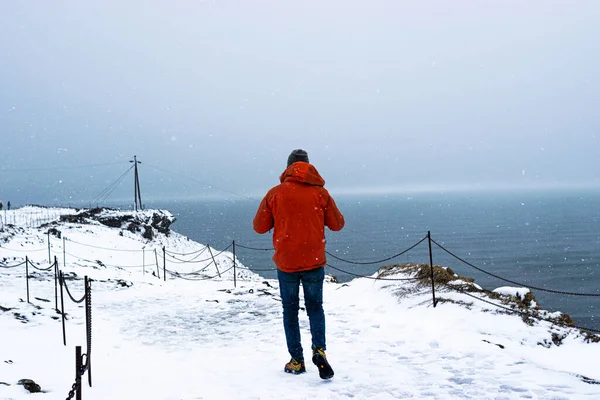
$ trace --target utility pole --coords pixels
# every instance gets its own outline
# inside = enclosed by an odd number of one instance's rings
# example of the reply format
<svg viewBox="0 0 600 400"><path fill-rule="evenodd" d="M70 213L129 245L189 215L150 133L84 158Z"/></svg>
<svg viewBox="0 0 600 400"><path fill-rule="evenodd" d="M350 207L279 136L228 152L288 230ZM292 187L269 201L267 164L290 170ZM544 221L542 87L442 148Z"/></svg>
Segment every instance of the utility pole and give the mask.
<svg viewBox="0 0 600 400"><path fill-rule="evenodd" d="M137 158L134 154L134 159L129 161L131 162L129 163L134 163L134 197L135 211L138 211L138 201L139 203L139 209L143 209L141 197L141 194L139 182L139 178L137 165L142 163L139 161L137 161Z"/></svg>

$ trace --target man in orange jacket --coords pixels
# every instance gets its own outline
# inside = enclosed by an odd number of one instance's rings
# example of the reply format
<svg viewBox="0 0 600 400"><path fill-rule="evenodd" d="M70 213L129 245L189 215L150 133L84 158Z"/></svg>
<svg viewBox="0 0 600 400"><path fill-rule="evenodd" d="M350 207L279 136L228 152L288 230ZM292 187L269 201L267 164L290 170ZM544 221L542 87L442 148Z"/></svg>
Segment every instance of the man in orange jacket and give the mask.
<svg viewBox="0 0 600 400"><path fill-rule="evenodd" d="M344 219L334 200L324 187L325 182L314 166L310 164L307 153L303 150L293 150L288 159L287 167L280 177L280 184L269 190L260 205L253 221L254 230L261 235L274 227L273 242L275 250L273 258L278 270L278 277L283 308L283 321L288 350L292 358L284 367L285 372L299 374L306 371L301 340L298 316L299 306L299 287L302 282L306 310L309 318L312 341L312 361L318 368L321 379L329 379L335 375L325 355L326 346L325 337L325 318L322 304L323 300L324 267L326 263L325 246L325 226L334 231L340 231L344 225Z"/></svg>

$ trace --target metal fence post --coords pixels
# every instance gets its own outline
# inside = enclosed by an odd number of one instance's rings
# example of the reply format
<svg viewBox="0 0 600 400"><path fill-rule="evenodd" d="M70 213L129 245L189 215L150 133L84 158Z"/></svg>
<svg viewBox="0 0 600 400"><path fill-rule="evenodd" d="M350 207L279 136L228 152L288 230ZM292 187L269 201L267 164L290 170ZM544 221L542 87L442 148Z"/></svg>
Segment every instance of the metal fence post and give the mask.
<svg viewBox="0 0 600 400"><path fill-rule="evenodd" d="M209 244L207 247L208 249L214 264L216 269L218 273L219 278L221 278L221 275L217 264L211 249Z"/></svg>
<svg viewBox="0 0 600 400"><path fill-rule="evenodd" d="M61 298L61 313L62 319L63 339L63 343L65 347L67 345L66 341L66 337L65 316L64 305L63 280L63 276L62 271L59 271L60 296Z"/></svg>
<svg viewBox="0 0 600 400"><path fill-rule="evenodd" d="M58 264L56 256L55 257L54 269L55 281L55 309L58 313Z"/></svg>
<svg viewBox="0 0 600 400"><path fill-rule="evenodd" d="M158 262L157 253L156 249L154 249L155 259L157 271L157 276L159 280L160 278L159 266Z"/></svg>
<svg viewBox="0 0 600 400"><path fill-rule="evenodd" d="M49 265L51 263L51 259L50 238L50 231L49 229L47 233L48 247L48 261Z"/></svg>
<svg viewBox="0 0 600 400"><path fill-rule="evenodd" d="M166 281L166 250L164 245L163 247L163 276L165 283Z"/></svg>
<svg viewBox="0 0 600 400"><path fill-rule="evenodd" d="M235 244L235 240L233 240L232 248L233 252L233 268L234 274L233 272L234 282L234 288L236 288L236 255Z"/></svg>
<svg viewBox="0 0 600 400"><path fill-rule="evenodd" d="M82 398L81 372L82 368L81 355L81 346L76 346L76 363L75 361L76 367L76 375L75 379L76 389L76 400L81 400Z"/></svg>
<svg viewBox="0 0 600 400"><path fill-rule="evenodd" d="M26 268L26 286L27 296L27 300L28 304L30 302L29 289L29 278L28 267L29 263L28 256L26 256L26 264L25 262Z"/></svg>
<svg viewBox="0 0 600 400"><path fill-rule="evenodd" d="M428 231L427 238L428 236L429 252L430 265L431 277L432 291L433 301L433 305L435 309L437 303L435 295L434 271L433 261L432 260L432 253L431 238L430 231Z"/></svg>

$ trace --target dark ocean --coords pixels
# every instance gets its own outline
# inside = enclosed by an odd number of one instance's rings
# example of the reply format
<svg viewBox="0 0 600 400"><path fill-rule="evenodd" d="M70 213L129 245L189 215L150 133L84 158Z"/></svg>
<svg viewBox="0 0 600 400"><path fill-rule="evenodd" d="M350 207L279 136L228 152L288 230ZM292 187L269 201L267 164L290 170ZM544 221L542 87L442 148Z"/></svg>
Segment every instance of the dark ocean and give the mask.
<svg viewBox="0 0 600 400"><path fill-rule="evenodd" d="M341 281L352 279L354 275L371 275L381 266L396 263L430 263L427 240L403 255L387 261L370 265L358 265L351 262L372 262L389 258L407 249L425 237L429 230L433 240L468 263L495 275L521 284L565 292L600 294L600 190L569 191L495 192L361 196L334 196L346 220L346 227L340 232L327 231L327 251L344 260L328 257L328 263L337 269L327 268L327 273L334 275ZM276 277L270 251L244 249L250 247L263 249L272 247L270 234L258 235L252 230L252 220L260 201L244 200L235 201L176 201L151 205L173 212L177 219L172 229L193 239L217 249L224 249L235 240L237 257L246 266L267 278ZM544 309L567 312L579 326L600 330L600 297L566 295L533 290L535 296ZM458 274L474 278L479 285L489 290L502 286L515 286L484 273L458 260L433 244L433 264L450 267Z"/></svg>

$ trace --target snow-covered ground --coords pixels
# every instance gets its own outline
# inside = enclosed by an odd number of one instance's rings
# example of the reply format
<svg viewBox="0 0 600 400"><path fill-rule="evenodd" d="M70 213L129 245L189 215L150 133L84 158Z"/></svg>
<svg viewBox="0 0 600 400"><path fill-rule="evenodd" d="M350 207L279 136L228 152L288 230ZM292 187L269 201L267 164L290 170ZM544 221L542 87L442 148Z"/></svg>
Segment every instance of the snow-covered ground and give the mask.
<svg viewBox="0 0 600 400"><path fill-rule="evenodd" d="M332 380L322 381L312 363L307 365L307 374L294 376L283 373L283 365L289 358L285 346L277 281L264 279L236 264L237 284L234 288L232 254L208 248L172 231L168 237L154 230L151 240L142 237L144 228L108 227L91 218L39 227L26 224L6 226L0 234L0 399L65 399L74 381L74 345L85 345L85 308L65 298L67 346L63 346L60 316L55 310L54 270L42 271L48 267L48 237L50 241L50 261L56 256L61 270L73 279L66 281L75 298L83 295L83 278L86 274L92 281L93 332L91 358L93 386L83 385L83 399L123 399L393 399L600 399L600 343L591 343L577 330L554 327L548 322L525 323L520 316L499 312L497 308L457 292L438 289L439 303L432 307L430 288L413 281L392 281L411 276L410 272L388 271L380 280L361 278L341 285L330 280L325 284L325 305L327 321L328 356L336 374ZM27 377L40 385L43 393L31 394L16 382ZM301 313L304 349L311 347L306 313ZM25 265L25 255L34 264L29 270L30 303L26 302ZM498 295L524 295L528 292L521 288L501 288ZM163 280L163 245L167 255L166 269L181 275ZM145 210L138 218L150 220L154 212ZM61 214L75 214L75 210L62 210ZM450 285L464 284L457 280Z"/></svg>

